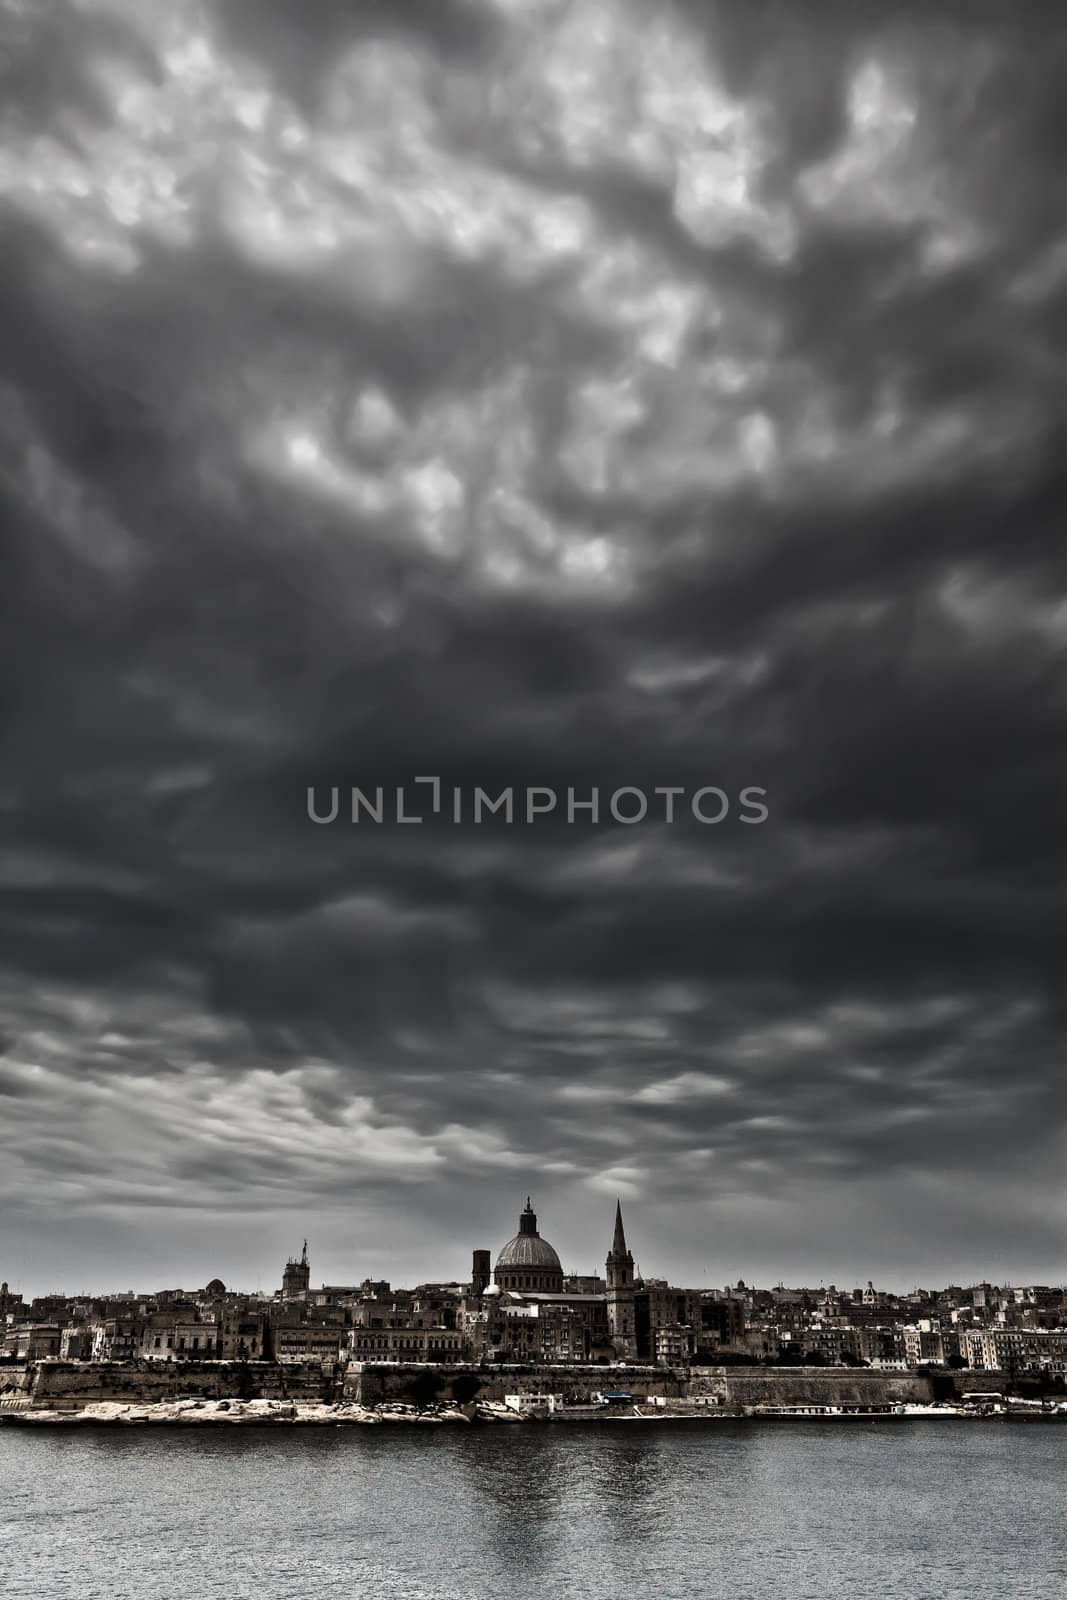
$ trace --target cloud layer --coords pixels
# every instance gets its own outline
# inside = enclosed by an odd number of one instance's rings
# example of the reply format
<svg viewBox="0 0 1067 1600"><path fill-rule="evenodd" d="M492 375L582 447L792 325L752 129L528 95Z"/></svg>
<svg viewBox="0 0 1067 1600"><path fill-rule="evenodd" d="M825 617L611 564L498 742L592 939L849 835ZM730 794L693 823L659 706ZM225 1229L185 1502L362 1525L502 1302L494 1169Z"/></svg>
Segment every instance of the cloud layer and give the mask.
<svg viewBox="0 0 1067 1600"><path fill-rule="evenodd" d="M3 284L9 351L2 388L0 907L0 1272L29 1286L263 1275L307 1231L325 1277L462 1275L472 1246L500 1243L529 1188L565 1261L588 1269L604 1257L616 1193L626 1199L640 1265L690 1282L752 1276L1061 1277L1063 1188L1065 583L1067 237L1059 201L1067 31L1052 9L950 4L600 4L598 0L86 1L30 6L3 0ZM402 785L425 773L465 792L540 785L606 797L620 786L765 787L769 821L505 824L313 825L306 791Z"/></svg>

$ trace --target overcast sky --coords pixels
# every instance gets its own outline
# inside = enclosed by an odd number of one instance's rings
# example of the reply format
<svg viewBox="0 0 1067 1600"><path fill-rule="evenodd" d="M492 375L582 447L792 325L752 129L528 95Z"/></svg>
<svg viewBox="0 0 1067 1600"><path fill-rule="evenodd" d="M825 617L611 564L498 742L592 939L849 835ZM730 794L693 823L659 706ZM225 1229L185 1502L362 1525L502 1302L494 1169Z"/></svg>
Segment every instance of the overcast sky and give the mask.
<svg viewBox="0 0 1067 1600"><path fill-rule="evenodd" d="M639 1268L681 1283L1064 1281L1064 1125L1067 239L1062 201L1067 33L1051 5L578 0L0 0L4 330L0 622L0 1274L26 1289L279 1284L283 1258L310 1238L313 1283L457 1276L514 1232L527 1191L567 1268L602 1265L619 1195ZM597 789L719 786L734 803L719 825L652 806L643 822L350 823L346 795L427 775L462 790ZM343 790L336 823L308 819L307 787ZM767 789L768 820L746 826L735 801L746 784Z"/></svg>

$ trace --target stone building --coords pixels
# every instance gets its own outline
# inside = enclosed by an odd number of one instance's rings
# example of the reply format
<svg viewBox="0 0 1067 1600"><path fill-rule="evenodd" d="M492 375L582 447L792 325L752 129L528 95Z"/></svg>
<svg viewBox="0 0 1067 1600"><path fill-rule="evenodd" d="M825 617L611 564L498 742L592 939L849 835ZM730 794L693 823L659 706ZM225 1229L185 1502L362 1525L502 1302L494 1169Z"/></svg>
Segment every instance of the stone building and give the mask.
<svg viewBox="0 0 1067 1600"><path fill-rule="evenodd" d="M63 1329L59 1351L60 1359L67 1361L85 1361L91 1359L92 1341L89 1326L83 1323L72 1323Z"/></svg>
<svg viewBox="0 0 1067 1600"><path fill-rule="evenodd" d="M91 1360L113 1362L135 1359L139 1355L145 1330L145 1318L136 1317L106 1317L92 1324Z"/></svg>
<svg viewBox="0 0 1067 1600"><path fill-rule="evenodd" d="M59 1323L30 1322L15 1323L7 1330L0 1344L0 1351L6 1356L20 1360L37 1361L56 1357L60 1354L62 1331Z"/></svg>
<svg viewBox="0 0 1067 1600"><path fill-rule="evenodd" d="M216 1328L216 1349L218 1357L225 1360L244 1359L255 1360L262 1359L270 1341L269 1314L263 1302L248 1296L228 1294L218 1299L212 1305Z"/></svg>
<svg viewBox="0 0 1067 1600"><path fill-rule="evenodd" d="M276 1328L274 1332L274 1359L281 1364L298 1363L314 1363L326 1364L339 1361L344 1333L343 1327L335 1321L323 1321L319 1319L310 1319L304 1322Z"/></svg>
<svg viewBox="0 0 1067 1600"><path fill-rule="evenodd" d="M422 1362L448 1364L465 1360L468 1353L468 1342L460 1331L440 1326L424 1326L412 1325L405 1321L392 1321L385 1325L376 1327L353 1327L345 1333L345 1348L349 1360L356 1362Z"/></svg>
<svg viewBox="0 0 1067 1600"><path fill-rule="evenodd" d="M660 1331L672 1330L672 1338L668 1342L672 1351L680 1345L685 1353L693 1354L711 1344L717 1345L720 1340L706 1338L701 1291L673 1288L663 1280L644 1279L636 1283L634 1293L634 1333L637 1359L642 1360L656 1359L657 1337Z"/></svg>
<svg viewBox="0 0 1067 1600"><path fill-rule="evenodd" d="M1067 1330L1035 1330L988 1328L966 1330L960 1334L960 1352L967 1366L978 1370L1027 1371L1043 1371L1055 1374L1067 1374Z"/></svg>
<svg viewBox="0 0 1067 1600"><path fill-rule="evenodd" d="M657 1328L655 1335L654 1360L659 1365L677 1366L687 1364L695 1354L694 1334L692 1326L674 1324Z"/></svg>
<svg viewBox="0 0 1067 1600"><path fill-rule="evenodd" d="M923 1364L944 1365L948 1359L960 1352L958 1338L943 1331L939 1318L922 1319L915 1324L905 1325L900 1329L904 1348L904 1358L907 1365L913 1367Z"/></svg>
<svg viewBox="0 0 1067 1600"><path fill-rule="evenodd" d="M700 1317L702 1330L702 1344L708 1347L739 1349L744 1345L747 1324L745 1301L735 1294L706 1293L701 1295Z"/></svg>

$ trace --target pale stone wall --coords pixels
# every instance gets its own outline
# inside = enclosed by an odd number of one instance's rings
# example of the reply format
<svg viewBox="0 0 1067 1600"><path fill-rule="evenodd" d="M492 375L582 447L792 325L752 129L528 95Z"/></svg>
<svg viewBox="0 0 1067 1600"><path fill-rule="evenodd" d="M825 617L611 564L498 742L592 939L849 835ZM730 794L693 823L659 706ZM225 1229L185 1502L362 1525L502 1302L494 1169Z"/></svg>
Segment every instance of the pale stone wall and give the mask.
<svg viewBox="0 0 1067 1600"><path fill-rule="evenodd" d="M335 1379L332 1367L266 1362L44 1362L0 1368L0 1385L12 1399L29 1394L36 1406L63 1410L106 1400L129 1404L171 1401L178 1397L322 1400L342 1398L367 1405L420 1399L502 1401L507 1394L556 1394L571 1403L586 1403L597 1390L623 1389L640 1401L655 1396L673 1400L715 1398L730 1410L755 1405L875 1405L929 1401L950 1386L959 1394L971 1390L1004 1390L1006 1374L965 1370L938 1375L937 1380L912 1372L856 1368L698 1367L674 1370L649 1366L436 1366L424 1363L353 1363Z"/></svg>
<svg viewBox="0 0 1067 1600"><path fill-rule="evenodd" d="M392 1400L408 1401L430 1393L430 1379L440 1383L436 1398L443 1400L456 1398L456 1382L464 1375L478 1379L478 1387L470 1398L476 1401L502 1401L506 1394L541 1393L561 1395L575 1403L588 1401L596 1390L625 1389L638 1400L660 1395L669 1399L714 1398L731 1410L754 1405L813 1405L882 1406L906 1402L928 1403L935 1398L934 1384L927 1375L889 1369L725 1366L678 1369L563 1365L522 1369L508 1366L462 1367L363 1363L350 1365L344 1382L345 1397L371 1406ZM958 1394L974 1388L997 1389L1003 1386L1002 1374L960 1371L943 1375ZM458 1397L466 1398L461 1383Z"/></svg>
<svg viewBox="0 0 1067 1600"><path fill-rule="evenodd" d="M184 1395L208 1398L236 1398L243 1388L250 1390L247 1398L322 1398L324 1387L333 1392L332 1374L317 1367L270 1363L182 1362L141 1362L41 1363L30 1369L30 1387L35 1406L58 1408L75 1408L102 1400L126 1403L165 1401Z"/></svg>
<svg viewBox="0 0 1067 1600"><path fill-rule="evenodd" d="M0 1399L19 1397L30 1390L32 1379L32 1366L24 1362L5 1362L0 1365Z"/></svg>
<svg viewBox="0 0 1067 1600"><path fill-rule="evenodd" d="M957 1395L974 1390L1003 1390L1007 1379L1004 1373L961 1370L937 1374L937 1380L916 1372L845 1367L692 1367L689 1382L689 1394L721 1396L731 1408L760 1404L783 1405L880 1405L906 1402L929 1403L946 1385L951 1385Z"/></svg>
<svg viewBox="0 0 1067 1600"><path fill-rule="evenodd" d="M655 1394L682 1398L686 1390L685 1373L652 1367L613 1368L601 1365L582 1366L573 1364L524 1368L507 1365L480 1367L433 1366L424 1364L354 1363L349 1367L344 1390L346 1397L370 1406L390 1400L408 1401L433 1379L441 1383L438 1399L455 1399L457 1380L472 1376L479 1381L473 1400L503 1401L505 1394L552 1393L586 1403L595 1391L622 1387L639 1399ZM464 1382L459 1382L459 1397L463 1398Z"/></svg>
<svg viewBox="0 0 1067 1600"><path fill-rule="evenodd" d="M729 1407L763 1404L776 1405L880 1405L907 1402L929 1403L934 1396L928 1377L913 1373L857 1368L768 1368L723 1367L691 1369L689 1391L692 1396L709 1395L721 1396Z"/></svg>

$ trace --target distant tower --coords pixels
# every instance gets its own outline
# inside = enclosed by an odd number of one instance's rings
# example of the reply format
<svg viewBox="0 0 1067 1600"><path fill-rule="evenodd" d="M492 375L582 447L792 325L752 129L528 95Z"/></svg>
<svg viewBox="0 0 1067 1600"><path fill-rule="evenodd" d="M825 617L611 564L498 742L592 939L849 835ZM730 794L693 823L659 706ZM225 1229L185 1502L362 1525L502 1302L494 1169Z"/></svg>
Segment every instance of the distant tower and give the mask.
<svg viewBox="0 0 1067 1600"><path fill-rule="evenodd" d="M491 1254L487 1249L473 1250L471 1292L472 1296L476 1298L481 1297L490 1281L491 1273Z"/></svg>
<svg viewBox="0 0 1067 1600"><path fill-rule="evenodd" d="M609 1332L616 1354L621 1359L632 1360L636 1355L635 1317L634 1263L632 1253L627 1249L621 1213L621 1202L617 1202L617 1207L613 1242L606 1261L607 1309Z"/></svg>
<svg viewBox="0 0 1067 1600"><path fill-rule="evenodd" d="M300 1260L289 1258L284 1269L282 1287L282 1298L287 1299L306 1297L310 1283L310 1268L308 1256L308 1244L305 1238Z"/></svg>

